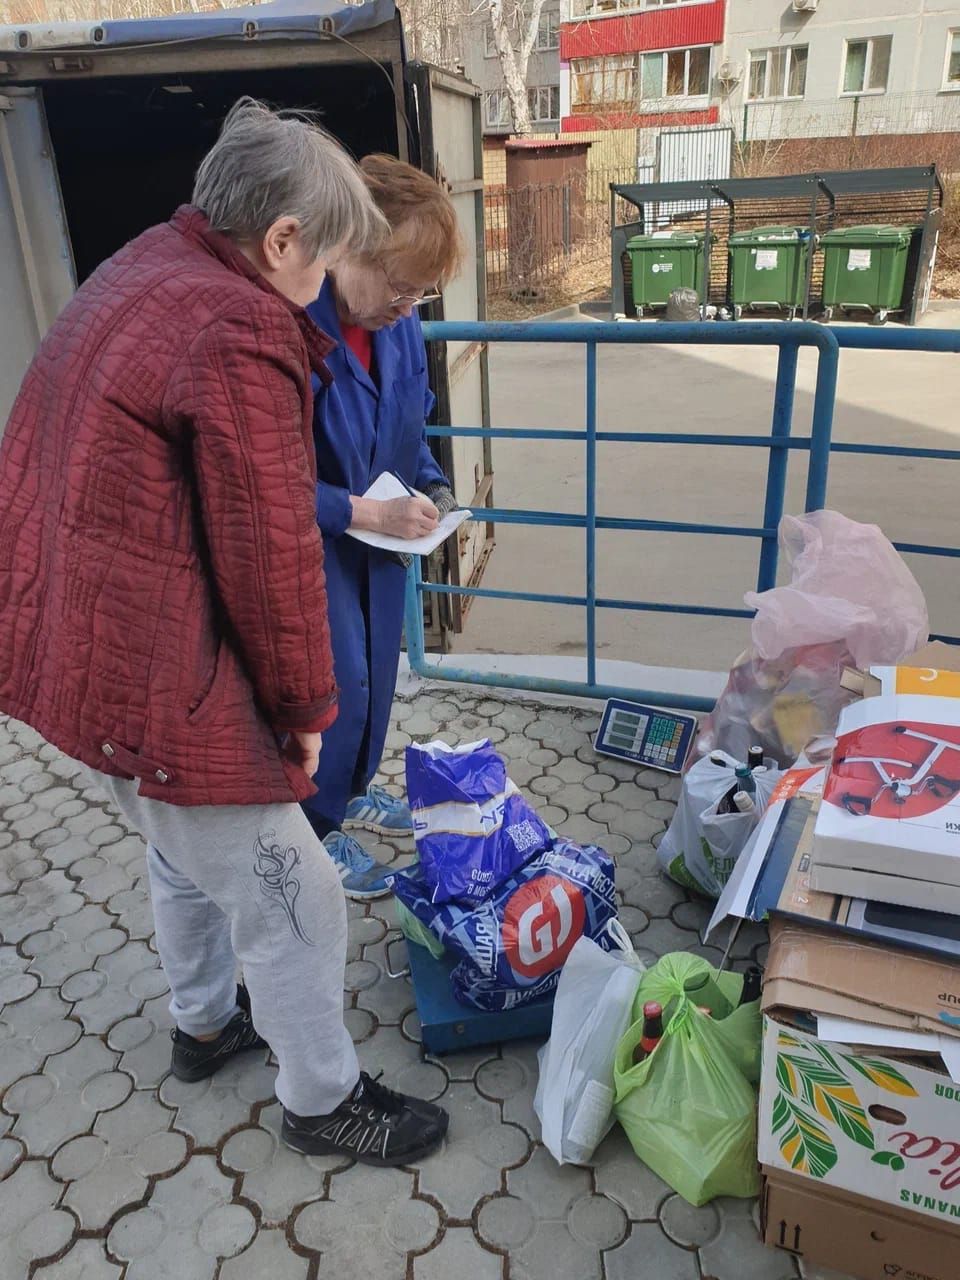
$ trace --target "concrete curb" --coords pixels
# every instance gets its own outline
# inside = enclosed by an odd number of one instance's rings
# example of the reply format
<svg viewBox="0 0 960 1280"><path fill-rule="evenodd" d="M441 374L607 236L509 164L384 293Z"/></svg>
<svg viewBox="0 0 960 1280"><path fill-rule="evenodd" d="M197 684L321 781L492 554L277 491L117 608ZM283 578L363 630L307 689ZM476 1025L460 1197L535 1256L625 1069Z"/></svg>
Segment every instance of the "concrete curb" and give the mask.
<svg viewBox="0 0 960 1280"><path fill-rule="evenodd" d="M579 304L570 304L568 305L533 317L524 323L553 322L567 320L592 320L596 318L582 313Z"/></svg>

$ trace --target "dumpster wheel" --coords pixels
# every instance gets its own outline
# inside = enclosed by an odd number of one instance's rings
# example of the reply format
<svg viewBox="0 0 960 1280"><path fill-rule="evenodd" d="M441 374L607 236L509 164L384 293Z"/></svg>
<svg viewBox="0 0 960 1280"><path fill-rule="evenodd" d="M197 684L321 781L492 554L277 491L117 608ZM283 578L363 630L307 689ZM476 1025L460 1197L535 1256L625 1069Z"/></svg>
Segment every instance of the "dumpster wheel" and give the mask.
<svg viewBox="0 0 960 1280"><path fill-rule="evenodd" d="M884 325L887 321L889 313L887 310L881 309L874 314L872 318L872 323L875 325Z"/></svg>
<svg viewBox="0 0 960 1280"><path fill-rule="evenodd" d="M823 323L830 323L834 317L834 306L828 306L824 308L821 319Z"/></svg>

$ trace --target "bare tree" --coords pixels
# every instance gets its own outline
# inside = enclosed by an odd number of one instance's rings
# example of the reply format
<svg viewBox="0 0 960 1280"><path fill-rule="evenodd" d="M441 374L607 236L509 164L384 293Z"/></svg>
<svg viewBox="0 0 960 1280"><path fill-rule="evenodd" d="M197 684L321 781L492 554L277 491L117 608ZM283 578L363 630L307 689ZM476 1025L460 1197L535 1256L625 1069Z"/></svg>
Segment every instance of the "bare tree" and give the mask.
<svg viewBox="0 0 960 1280"><path fill-rule="evenodd" d="M474 12L486 12L491 24L494 41L510 107L514 131L522 137L532 132L526 82L530 55L536 41L544 0L485 0Z"/></svg>
<svg viewBox="0 0 960 1280"><path fill-rule="evenodd" d="M53 22L92 22L163 15L179 12L199 12L226 8L230 0L0 0L0 24L35 24Z"/></svg>
<svg viewBox="0 0 960 1280"><path fill-rule="evenodd" d="M404 31L410 56L414 59L455 71L462 67L464 29L469 10L467 0L397 0L404 22Z"/></svg>

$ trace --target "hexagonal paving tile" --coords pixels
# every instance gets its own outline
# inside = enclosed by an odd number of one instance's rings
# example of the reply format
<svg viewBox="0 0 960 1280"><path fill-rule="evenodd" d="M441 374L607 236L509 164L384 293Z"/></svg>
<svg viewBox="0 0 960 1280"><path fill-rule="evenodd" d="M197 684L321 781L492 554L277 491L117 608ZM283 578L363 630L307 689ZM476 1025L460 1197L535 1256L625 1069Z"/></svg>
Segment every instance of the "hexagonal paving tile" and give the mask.
<svg viewBox="0 0 960 1280"><path fill-rule="evenodd" d="M461 1221L469 1220L476 1205L484 1198L500 1191L503 1171L526 1160L531 1146L529 1136L517 1126L503 1123L498 1105L479 1096L471 1084L451 1084L440 1101L451 1117L448 1136L441 1151L429 1157L420 1164L420 1190L442 1204L448 1216Z"/></svg>
<svg viewBox="0 0 960 1280"><path fill-rule="evenodd" d="M70 1214L56 1207L62 1188L50 1176L43 1162L25 1161L0 1186L0 1275L13 1279L27 1276L30 1265L39 1260L56 1256L69 1245L76 1232L76 1222Z"/></svg>
<svg viewBox="0 0 960 1280"><path fill-rule="evenodd" d="M227 1063L215 1076L196 1083L185 1083L169 1075L160 1086L159 1097L165 1105L176 1109L175 1128L191 1136L199 1147L214 1147L225 1132L250 1123L254 1105L273 1099L276 1070L266 1064L266 1050L250 1051Z"/></svg>
<svg viewBox="0 0 960 1280"><path fill-rule="evenodd" d="M89 1128L98 1112L116 1107L126 1099L133 1087L132 1079L115 1069L118 1055L111 1053L96 1037L84 1036L66 1051L48 1058L42 1071L22 1078L7 1090L3 1100L3 1109L17 1118L12 1132L23 1139L31 1155L48 1155L70 1138L82 1134Z"/></svg>
<svg viewBox="0 0 960 1280"><path fill-rule="evenodd" d="M218 1267L218 1258L230 1258L244 1251L256 1233L256 1221L247 1207L232 1202L232 1182L218 1170L213 1156L196 1155L176 1174L157 1183L149 1204L118 1219L111 1229L106 1246L112 1255L127 1263L126 1280L201 1280L213 1279Z"/></svg>
<svg viewBox="0 0 960 1280"><path fill-rule="evenodd" d="M47 1056L65 1051L79 1039L82 1029L77 1022L68 1018L70 1007L55 990L40 988L27 998L5 1006L0 1018L0 1089L23 1076L28 1076L39 1071Z"/></svg>
<svg viewBox="0 0 960 1280"><path fill-rule="evenodd" d="M480 1246L469 1228L448 1228L439 1244L426 1253L414 1258L413 1265L413 1280L453 1280L456 1276L462 1280L501 1280L503 1261L500 1256Z"/></svg>
<svg viewBox="0 0 960 1280"><path fill-rule="evenodd" d="M241 1196L260 1207L263 1225L284 1224L295 1208L324 1197L328 1174L348 1168L352 1163L351 1158L331 1157L306 1157L284 1146L279 1139L282 1108L277 1104L265 1109L260 1118L260 1126L243 1129L232 1135L222 1149L219 1160L222 1169L233 1175L242 1175Z"/></svg>
<svg viewBox="0 0 960 1280"><path fill-rule="evenodd" d="M306 1280L309 1264L309 1259L293 1252L282 1229L260 1229L252 1243L247 1249L224 1262L219 1273L219 1280L295 1280Z"/></svg>
<svg viewBox="0 0 960 1280"><path fill-rule="evenodd" d="M376 1276L378 1280L406 1280L406 1254L424 1252L434 1244L441 1228L436 1208L423 1200L413 1198L413 1174L396 1169L376 1169L358 1165L331 1177L330 1199L309 1204L297 1214L293 1229L300 1246L321 1254L320 1274L323 1278L350 1275Z"/></svg>

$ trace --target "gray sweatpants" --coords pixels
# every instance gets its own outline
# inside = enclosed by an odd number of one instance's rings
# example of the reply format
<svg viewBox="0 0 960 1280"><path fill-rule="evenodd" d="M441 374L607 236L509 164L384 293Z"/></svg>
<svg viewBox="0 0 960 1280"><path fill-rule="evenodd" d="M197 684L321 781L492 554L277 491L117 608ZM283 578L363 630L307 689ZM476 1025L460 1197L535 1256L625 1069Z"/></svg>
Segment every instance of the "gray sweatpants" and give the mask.
<svg viewBox="0 0 960 1280"><path fill-rule="evenodd" d="M346 903L336 868L297 804L182 807L138 796L137 783L94 772L95 780L148 843L147 858L158 951L172 993L171 1012L180 1029L194 1036L219 1031L236 1012L236 969L239 961L250 996L253 1022L278 1059L277 1097L289 1109L300 1115L328 1114L348 1095L358 1080L359 1068L354 1046L343 1022L343 985L347 939Z"/></svg>

